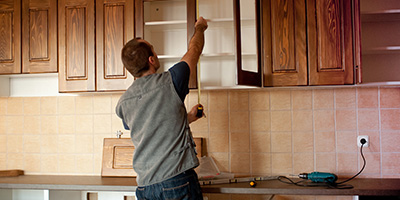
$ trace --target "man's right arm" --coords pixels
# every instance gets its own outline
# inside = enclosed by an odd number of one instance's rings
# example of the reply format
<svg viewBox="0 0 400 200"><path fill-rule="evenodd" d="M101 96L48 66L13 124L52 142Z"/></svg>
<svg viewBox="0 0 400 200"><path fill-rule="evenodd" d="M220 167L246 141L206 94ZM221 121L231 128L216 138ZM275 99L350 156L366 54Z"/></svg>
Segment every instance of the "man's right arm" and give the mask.
<svg viewBox="0 0 400 200"><path fill-rule="evenodd" d="M195 32L191 39L189 43L188 51L186 53L182 58L181 61L185 61L188 64L191 71L194 71L196 65L197 65L198 61L203 49L204 45L204 32L207 28L208 27L207 22L203 17L200 17L197 21L195 25Z"/></svg>

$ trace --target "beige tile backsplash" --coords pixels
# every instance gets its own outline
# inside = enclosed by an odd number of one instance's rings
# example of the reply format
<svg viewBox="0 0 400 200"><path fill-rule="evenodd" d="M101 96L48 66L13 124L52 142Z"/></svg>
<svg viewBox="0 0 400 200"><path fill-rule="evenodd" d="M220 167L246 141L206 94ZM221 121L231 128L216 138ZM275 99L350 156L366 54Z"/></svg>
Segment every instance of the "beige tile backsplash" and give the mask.
<svg viewBox="0 0 400 200"><path fill-rule="evenodd" d="M356 142L357 135L369 135L371 146L364 149L365 156L368 162L362 177L400 177L400 111L400 87L376 87L314 88L295 88L244 90L222 90L202 91L201 102L205 107L206 118L201 119L191 125L194 136L205 138L204 153L214 159L221 171L230 172L240 175L286 175L317 170L333 172L341 176L350 176L358 172L363 163ZM120 120L115 114L114 109L120 94L85 94L77 96L37 97L0 97L0 169L23 169L28 174L54 174L101 175L102 143L105 137L114 137L116 130L124 130ZM186 99L187 110L197 103L197 91L192 91ZM125 130L123 137L129 137L129 133Z"/></svg>

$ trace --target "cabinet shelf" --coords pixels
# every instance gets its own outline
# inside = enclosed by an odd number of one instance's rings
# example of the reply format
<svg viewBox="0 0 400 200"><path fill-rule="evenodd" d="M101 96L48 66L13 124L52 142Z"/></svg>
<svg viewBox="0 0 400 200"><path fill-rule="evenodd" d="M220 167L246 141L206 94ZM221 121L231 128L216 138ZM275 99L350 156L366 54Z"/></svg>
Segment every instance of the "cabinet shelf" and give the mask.
<svg viewBox="0 0 400 200"><path fill-rule="evenodd" d="M386 47L381 47L367 48L363 48L362 50L362 54L396 54L400 53L400 46L384 46Z"/></svg>
<svg viewBox="0 0 400 200"><path fill-rule="evenodd" d="M385 10L385 11L367 12L365 12L361 13L361 19L362 23L367 22L379 22L396 21L400 21L400 10L391 10L389 11Z"/></svg>
<svg viewBox="0 0 400 200"><path fill-rule="evenodd" d="M203 54L202 53L201 58L209 58L226 57L233 57L236 55L233 53L209 53L207 54ZM163 59L175 59L180 58L184 55L158 55L158 58L162 60ZM258 56L254 53L243 53L242 56L249 56L247 57L254 56Z"/></svg>

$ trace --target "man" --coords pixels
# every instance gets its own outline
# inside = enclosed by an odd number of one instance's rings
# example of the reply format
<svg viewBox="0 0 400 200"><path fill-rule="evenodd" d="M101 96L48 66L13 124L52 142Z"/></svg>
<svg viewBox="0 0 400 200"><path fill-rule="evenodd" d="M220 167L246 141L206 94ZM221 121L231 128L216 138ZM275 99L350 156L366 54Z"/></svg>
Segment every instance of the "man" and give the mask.
<svg viewBox="0 0 400 200"><path fill-rule="evenodd" d="M143 39L137 38L128 42L122 50L122 60L125 67L135 78L134 82L121 97L116 108L116 114L123 120L125 128L131 130L131 138L135 147L133 159L133 167L137 174L138 187L135 193L139 199L203 199L196 173L193 169L199 165L195 150L195 146L188 124L197 120L197 105L193 107L188 114L185 110L184 100L189 91L188 84L190 73L190 69L194 69L198 61L204 46L204 32L208 26L206 20L200 17L195 25L195 32L189 43L188 50L181 60L166 72L158 74L156 72L160 67L160 63L152 45Z"/></svg>

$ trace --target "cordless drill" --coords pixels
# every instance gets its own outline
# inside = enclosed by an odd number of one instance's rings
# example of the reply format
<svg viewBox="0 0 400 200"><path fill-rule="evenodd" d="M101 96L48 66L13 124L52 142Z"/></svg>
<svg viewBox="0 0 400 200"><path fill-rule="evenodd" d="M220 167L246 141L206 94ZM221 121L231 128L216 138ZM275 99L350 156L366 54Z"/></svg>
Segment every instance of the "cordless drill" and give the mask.
<svg viewBox="0 0 400 200"><path fill-rule="evenodd" d="M314 172L310 173L303 173L299 174L299 178L311 180L312 182L319 183L324 182L331 183L335 183L336 179L337 181L337 177L336 175L332 173L322 172Z"/></svg>

